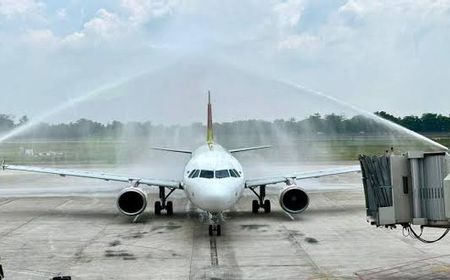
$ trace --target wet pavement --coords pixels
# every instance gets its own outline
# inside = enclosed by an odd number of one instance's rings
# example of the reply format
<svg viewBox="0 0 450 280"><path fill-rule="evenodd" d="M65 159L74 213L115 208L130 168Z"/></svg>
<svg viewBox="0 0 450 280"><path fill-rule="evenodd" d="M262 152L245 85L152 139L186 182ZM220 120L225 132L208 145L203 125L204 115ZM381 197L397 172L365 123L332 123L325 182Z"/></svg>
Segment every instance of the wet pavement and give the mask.
<svg viewBox="0 0 450 280"><path fill-rule="evenodd" d="M409 237L403 237L401 229L372 228L365 220L364 197L358 175L354 174L306 181L301 185L310 188L325 186L325 189L344 187L348 190L312 192L310 208L301 215L294 215L294 221L280 209L278 202L278 189L269 190L268 198L272 201L272 214L251 214L252 193L248 192L233 209L225 213L225 222L222 227L222 237L209 237L207 222L202 212L197 209L179 192L173 196L175 216L154 217L152 206L157 192L149 194L149 206L146 212L137 219L120 216L115 208L115 197L106 197L0 198L0 255L6 279L19 280L48 279L59 274L71 275L73 279L450 279L450 237L435 244L423 244ZM55 187L55 188L108 187L117 188L118 184L41 175L33 175L4 172L5 176L0 177L0 189ZM432 239L440 234L441 230L431 230L424 233L424 237Z"/></svg>

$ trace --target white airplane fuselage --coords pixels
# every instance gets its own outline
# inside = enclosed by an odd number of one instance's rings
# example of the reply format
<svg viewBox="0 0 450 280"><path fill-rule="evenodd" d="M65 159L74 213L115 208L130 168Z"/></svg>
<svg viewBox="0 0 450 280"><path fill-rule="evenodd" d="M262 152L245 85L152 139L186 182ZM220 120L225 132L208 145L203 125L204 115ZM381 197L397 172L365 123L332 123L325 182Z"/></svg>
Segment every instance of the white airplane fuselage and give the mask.
<svg viewBox="0 0 450 280"><path fill-rule="evenodd" d="M211 213L219 213L230 208L238 202L245 188L244 172L240 163L234 156L221 146L217 144L205 144L196 149L192 154L191 158L186 165L183 177L183 187L186 194L190 201L197 207ZM191 176L196 174L197 176Z"/></svg>

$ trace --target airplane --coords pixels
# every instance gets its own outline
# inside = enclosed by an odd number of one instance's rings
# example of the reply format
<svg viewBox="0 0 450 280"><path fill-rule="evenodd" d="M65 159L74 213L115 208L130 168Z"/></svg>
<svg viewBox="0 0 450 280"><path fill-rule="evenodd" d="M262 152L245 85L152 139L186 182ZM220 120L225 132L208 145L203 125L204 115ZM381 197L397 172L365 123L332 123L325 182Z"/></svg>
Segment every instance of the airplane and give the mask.
<svg viewBox="0 0 450 280"><path fill-rule="evenodd" d="M119 192L116 201L117 210L126 216L137 217L144 212L147 207L147 197L146 186L159 188L159 199L154 204L154 215L160 215L164 212L169 216L173 215L173 202L168 199L174 191L182 190L193 205L209 214L209 223L208 232L210 236L222 234L221 225L223 212L233 207L240 199L246 190L253 192L257 199L252 200L252 213L257 214L262 209L264 213L271 213L271 202L266 197L266 187L272 186L277 187L281 182L285 185L281 190L279 197L280 206L286 212L292 214L298 214L307 209L310 202L309 195L304 189L297 185L296 181L310 178L315 178L354 172L360 172L360 166L356 165L322 170L302 172L294 174L247 179L242 166L234 155L240 153L270 148L271 146L258 146L227 150L214 141L211 96L209 91L208 94L206 143L192 151L188 150L157 147L152 149L161 151L187 154L191 156L185 167L182 180L176 180L145 178L87 171L28 166L2 164L2 170L9 170L53 174L59 175L64 177L69 176L127 183L128 185Z"/></svg>

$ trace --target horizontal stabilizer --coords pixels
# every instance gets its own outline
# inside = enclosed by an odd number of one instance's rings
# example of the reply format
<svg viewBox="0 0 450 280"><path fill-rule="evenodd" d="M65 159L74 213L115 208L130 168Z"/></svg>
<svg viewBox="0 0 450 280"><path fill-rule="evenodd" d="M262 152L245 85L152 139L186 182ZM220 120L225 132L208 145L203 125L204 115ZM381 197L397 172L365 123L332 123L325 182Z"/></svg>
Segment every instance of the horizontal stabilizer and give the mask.
<svg viewBox="0 0 450 280"><path fill-rule="evenodd" d="M264 145L266 146L259 146L251 147L236 149L229 150L230 153L234 153L250 151L263 149L267 149L273 147L269 145Z"/></svg>
<svg viewBox="0 0 450 280"><path fill-rule="evenodd" d="M192 154L192 151L187 150L175 149L167 148L157 147L153 147L150 149L156 150L169 152L182 153L188 154Z"/></svg>

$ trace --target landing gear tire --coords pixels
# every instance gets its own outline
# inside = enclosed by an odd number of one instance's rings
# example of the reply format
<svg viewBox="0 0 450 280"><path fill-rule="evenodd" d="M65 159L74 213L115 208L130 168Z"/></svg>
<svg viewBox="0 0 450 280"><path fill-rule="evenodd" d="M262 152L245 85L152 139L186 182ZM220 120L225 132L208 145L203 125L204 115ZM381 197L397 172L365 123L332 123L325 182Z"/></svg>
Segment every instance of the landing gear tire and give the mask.
<svg viewBox="0 0 450 280"><path fill-rule="evenodd" d="M265 200L264 202L264 206L263 206L265 214L266 213L270 213L271 211L271 205L270 200Z"/></svg>
<svg viewBox="0 0 450 280"><path fill-rule="evenodd" d="M259 202L257 200L253 200L252 203L252 213L257 214L259 209Z"/></svg>
<svg viewBox="0 0 450 280"><path fill-rule="evenodd" d="M160 201L156 201L154 205L155 210L154 208L155 215L160 216L161 214L161 212L162 208L161 203Z"/></svg>
<svg viewBox="0 0 450 280"><path fill-rule="evenodd" d="M213 236L213 226L211 225L209 225L209 236Z"/></svg>
<svg viewBox="0 0 450 280"><path fill-rule="evenodd" d="M168 201L166 206L167 214L168 216L172 216L173 214L173 203L172 201Z"/></svg>
<svg viewBox="0 0 450 280"><path fill-rule="evenodd" d="M170 192L166 195L166 188L160 186L159 189L159 200L155 202L155 215L159 216L161 215L161 211L165 209L167 216L172 216L173 214L173 202L171 201L167 201L168 197L175 191L175 188L170 188Z"/></svg>
<svg viewBox="0 0 450 280"><path fill-rule="evenodd" d="M216 234L217 236L221 236L221 225L217 225L216 228Z"/></svg>
<svg viewBox="0 0 450 280"><path fill-rule="evenodd" d="M214 236L214 233L216 233L216 236L221 236L221 225L217 224L219 225L209 225L208 231L209 235L210 236Z"/></svg>

